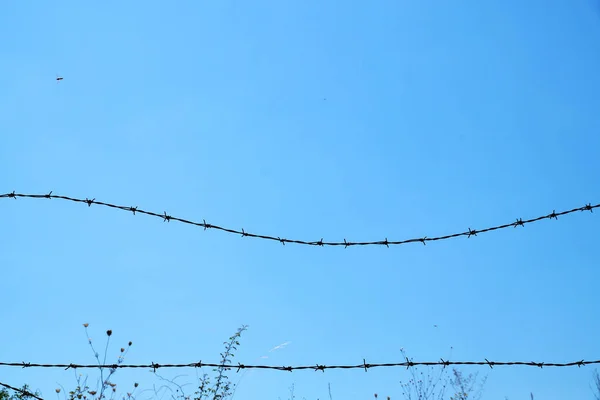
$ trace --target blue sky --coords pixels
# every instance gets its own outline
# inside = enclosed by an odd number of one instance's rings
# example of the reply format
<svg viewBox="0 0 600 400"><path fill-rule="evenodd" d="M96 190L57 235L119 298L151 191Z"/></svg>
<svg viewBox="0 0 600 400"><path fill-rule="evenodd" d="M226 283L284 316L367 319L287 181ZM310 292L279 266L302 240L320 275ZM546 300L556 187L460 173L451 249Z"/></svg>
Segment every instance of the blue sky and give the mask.
<svg viewBox="0 0 600 400"><path fill-rule="evenodd" d="M257 233L308 240L367 241L441 235L495 225L599 202L600 6L592 0L472 2L373 1L357 2L222 0L165 2L4 2L0 8L0 192L46 193L92 198ZM401 361L400 347L416 360L510 360L558 362L600 358L598 306L598 213L579 213L518 228L421 245L316 248L250 239L110 209L55 200L0 200L2 273L0 344L2 361L94 362L81 323L88 322L94 343L103 343L105 329L113 329L113 361L121 344L133 340L128 363L218 361L221 343L242 324L249 324L236 358L241 362L289 365ZM385 369L315 372L252 371L244 374L235 399L284 399L293 383L299 398L324 399L330 382L334 399L369 399L375 393L401 399L400 379L407 379L406 369ZM462 371L489 374L483 399L564 398L589 398L593 366L582 368L479 367ZM72 371L1 368L0 381L15 385L27 382L51 399L58 382L67 387L74 384ZM114 380L122 387L138 380L144 390L160 384L149 372L122 370ZM194 381L194 370L161 371L182 383ZM286 341L290 344L269 354L269 350Z"/></svg>

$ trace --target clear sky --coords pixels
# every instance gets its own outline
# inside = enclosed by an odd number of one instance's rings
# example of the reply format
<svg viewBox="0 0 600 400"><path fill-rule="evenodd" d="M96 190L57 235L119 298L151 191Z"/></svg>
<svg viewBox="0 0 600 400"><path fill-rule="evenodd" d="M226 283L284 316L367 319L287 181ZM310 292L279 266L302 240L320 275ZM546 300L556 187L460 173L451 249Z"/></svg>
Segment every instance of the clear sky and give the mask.
<svg viewBox="0 0 600 400"><path fill-rule="evenodd" d="M91 198L262 234L307 240L364 241L434 236L491 226L600 202L600 95L600 5L591 0L463 2L387 1L351 2L307 1L74 1L2 2L0 12L0 192L45 193ZM600 358L598 241L600 212L586 212L466 238L389 247L319 248L251 239L111 209L56 200L0 199L1 361L94 363L81 323L90 323L90 335L100 348L107 328L113 329L113 363L122 343L133 340L127 363L218 361L223 342L242 324L248 324L236 361L288 365L402 361L400 347L416 360L509 360L559 362ZM374 392L401 400L400 380L408 378L405 368L315 372L252 371L244 374L235 399L284 399L294 382L298 398L325 399L330 382L334 399L370 399ZM489 374L483 399L542 399L591 398L592 365L583 368L479 367L463 371ZM0 381L14 385L26 382L52 399L58 383L73 387L72 371L1 367ZM114 381L125 387L136 379L145 390L160 383L148 371L119 370ZM194 382L194 370L163 370L162 374L181 383Z"/></svg>

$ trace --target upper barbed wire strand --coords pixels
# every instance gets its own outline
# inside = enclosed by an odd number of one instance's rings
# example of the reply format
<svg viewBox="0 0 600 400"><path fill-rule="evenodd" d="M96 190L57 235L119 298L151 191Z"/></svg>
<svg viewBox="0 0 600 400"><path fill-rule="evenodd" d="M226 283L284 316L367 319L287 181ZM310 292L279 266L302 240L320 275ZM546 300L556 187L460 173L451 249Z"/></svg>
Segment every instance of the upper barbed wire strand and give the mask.
<svg viewBox="0 0 600 400"><path fill-rule="evenodd" d="M392 245L399 245L411 243L420 243L424 245L428 242L444 240L465 236L469 238L479 234L512 227L517 227L547 219L557 219L561 216L581 211L589 211L593 213L593 209L599 208L600 204L593 205L589 203L581 207L558 212L554 211L549 214L526 220L519 218L514 222L481 229L469 229L464 232L435 237L423 237L394 241L386 239L378 241L362 242L352 242L345 239L341 242L325 242L322 237L319 241L309 241L294 239L290 239L248 232L243 229L238 230L207 223L205 219L201 222L197 222L172 216L165 212L159 213L144 210L134 207L118 205L87 198L84 199L52 194L53 192L46 194L26 194L13 192L0 195L0 198L7 198L58 199L90 205L98 205L130 212L148 215L159 218L166 222L175 221L208 229L213 229L242 236L279 242L283 244L289 243L312 246L341 246L345 248L353 246L379 245L388 247Z"/></svg>
<svg viewBox="0 0 600 400"><path fill-rule="evenodd" d="M0 362L0 367L41 368L88 369L100 368L115 369L132 369L147 368L155 370L163 368L197 368L208 367L240 370L245 369L256 369L286 371L303 370L310 370L323 371L327 369L366 369L380 367L404 367L408 368L418 366L442 366L459 365L488 366L492 368L496 366L528 366L541 368L546 367L579 367L596 364L600 364L600 360L580 360L562 363L554 362L516 361L490 361L486 358L482 361L452 361L441 359L437 361L415 361L406 357L405 361L393 363L367 363L365 359L360 363L343 365L323 365L319 364L298 366L280 366L264 365L230 364L197 362L181 364L163 364L152 362L148 364L76 364L72 363L66 364L48 364L25 362Z"/></svg>

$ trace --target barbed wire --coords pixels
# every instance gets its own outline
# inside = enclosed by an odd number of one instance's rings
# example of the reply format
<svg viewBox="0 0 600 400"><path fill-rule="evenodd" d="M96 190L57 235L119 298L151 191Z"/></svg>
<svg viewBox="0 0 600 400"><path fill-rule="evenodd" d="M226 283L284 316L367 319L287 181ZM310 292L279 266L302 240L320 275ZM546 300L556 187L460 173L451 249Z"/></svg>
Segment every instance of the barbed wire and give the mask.
<svg viewBox="0 0 600 400"><path fill-rule="evenodd" d="M243 228L238 230L207 223L205 219L201 222L197 222L172 216L165 212L161 214L132 207L119 205L98 201L94 198L90 200L59 195L53 195L52 191L47 194L22 194L13 192L0 195L0 198L7 198L60 199L90 205L94 204L130 212L143 214L159 218L166 222L175 221L204 228L204 230L213 229L242 236L280 242L284 245L289 243L313 246L343 246L344 248L352 246L380 245L388 247L392 245L399 245L411 243L420 243L424 245L428 242L450 239L465 236L469 238L478 234L513 227L517 227L547 219L557 219L561 216L581 211L592 211L596 208L600 208L600 204L593 205L589 203L584 206L559 212L554 211L549 214L525 220L519 218L514 222L481 229L469 229L464 232L435 237L414 238L395 241L385 240L365 242L355 242L347 241L344 237L343 242L327 242L322 239L318 241L309 241L284 238L247 232Z"/></svg>
<svg viewBox="0 0 600 400"><path fill-rule="evenodd" d="M326 369L364 369L366 373L370 368L385 367L404 367L409 368L419 366L440 366L445 367L455 365L488 366L492 368L496 366L528 366L541 368L546 367L580 367L595 364L600 364L600 360L582 360L564 363L549 362L499 361L489 361L486 357L485 361L452 361L441 359L437 361L427 361L419 362L406 358L404 362L392 363L367 363L364 358L361 364L347 365L323 365L319 364L300 366L280 366L235 364L207 363L200 362L183 364L161 364L152 362L148 364L48 364L25 362L0 362L0 366L28 368L47 368L82 369L105 368L115 371L119 369L131 369L148 368L154 371L161 368L200 368L204 367L223 368L227 370L234 369L238 372L243 369L256 369L286 371L291 372L297 370L312 370L325 372ZM44 399L26 390L17 388L1 382L0 386L16 391L39 400Z"/></svg>
<svg viewBox="0 0 600 400"><path fill-rule="evenodd" d="M17 388L4 383L0 382L0 386L7 388L20 393L26 396L29 396L34 398L38 400L44 400L44 399L26 390Z"/></svg>
<svg viewBox="0 0 600 400"><path fill-rule="evenodd" d="M112 370L148 368L154 370L165 368L199 368L206 367L234 369L238 372L243 369L258 369L283 371L308 370L323 371L327 369L362 369L366 371L371 368L384 367L404 367L408 368L418 366L445 366L457 365L488 366L492 368L496 366L528 366L541 368L546 367L580 367L593 364L600 364L600 360L582 360L564 363L551 362L519 361L490 361L486 359L482 361L452 361L441 359L437 361L416 361L406 358L404 362L390 363L367 363L364 358L361 364L347 365L323 365L319 364L299 366L281 366L236 364L210 363L199 362L182 364L161 364L152 362L148 364L48 364L25 362L0 362L0 366L28 368L50 368L79 369L104 368Z"/></svg>

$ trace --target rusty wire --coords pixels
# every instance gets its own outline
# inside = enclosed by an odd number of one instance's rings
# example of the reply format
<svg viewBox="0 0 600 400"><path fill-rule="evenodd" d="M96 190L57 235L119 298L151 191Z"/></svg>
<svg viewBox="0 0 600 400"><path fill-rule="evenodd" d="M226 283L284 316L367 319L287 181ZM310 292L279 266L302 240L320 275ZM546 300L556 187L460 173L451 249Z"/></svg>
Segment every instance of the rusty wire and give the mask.
<svg viewBox="0 0 600 400"><path fill-rule="evenodd" d="M486 359L482 361L450 361L442 359L438 361L427 361L417 362L407 358L403 362L391 363L367 363L365 359L360 364L340 365L323 365L319 364L299 366L281 366L234 364L210 363L198 362L183 364L163 364L152 362L148 364L48 364L25 362L0 362L0 366L28 368L53 368L76 369L105 368L113 370L120 369L131 369L148 368L154 371L163 368L199 368L206 367L234 369L238 372L243 369L256 369L286 371L305 370L323 371L327 369L362 369L366 371L370 368L383 367L404 367L408 368L418 366L440 366L461 365L488 366L492 368L496 366L529 366L542 368L547 367L580 367L591 364L600 364L600 360L584 360L562 363L553 362L499 361L490 361Z"/></svg>
<svg viewBox="0 0 600 400"><path fill-rule="evenodd" d="M20 393L26 396L29 396L34 398L38 400L45 400L40 397L26 390L17 388L4 383L0 382L0 386L7 388Z"/></svg>
<svg viewBox="0 0 600 400"><path fill-rule="evenodd" d="M584 206L559 212L554 211L549 214L525 220L519 218L514 222L476 230L469 227L467 231L441 236L416 238L394 241L386 240L366 242L352 242L345 239L341 242L327 242L322 239L318 241L309 241L294 239L290 239L247 232L243 229L238 230L207 223L204 219L201 223L169 215L166 211L161 214L144 210L134 207L118 205L87 198L83 199L59 195L53 195L52 191L47 194L22 194L13 192L0 195L0 198L7 198L60 199L90 205L98 205L130 212L143 214L159 218L166 222L175 221L204 228L204 230L213 229L242 236L280 242L284 245L290 243L313 246L343 246L344 248L352 246L380 245L388 247L392 245L398 245L410 243L420 243L424 245L428 242L450 239L465 236L469 238L478 234L511 227L517 227L547 219L557 219L561 216L581 211L592 211L596 208L600 208L600 204L593 205L589 203Z"/></svg>

